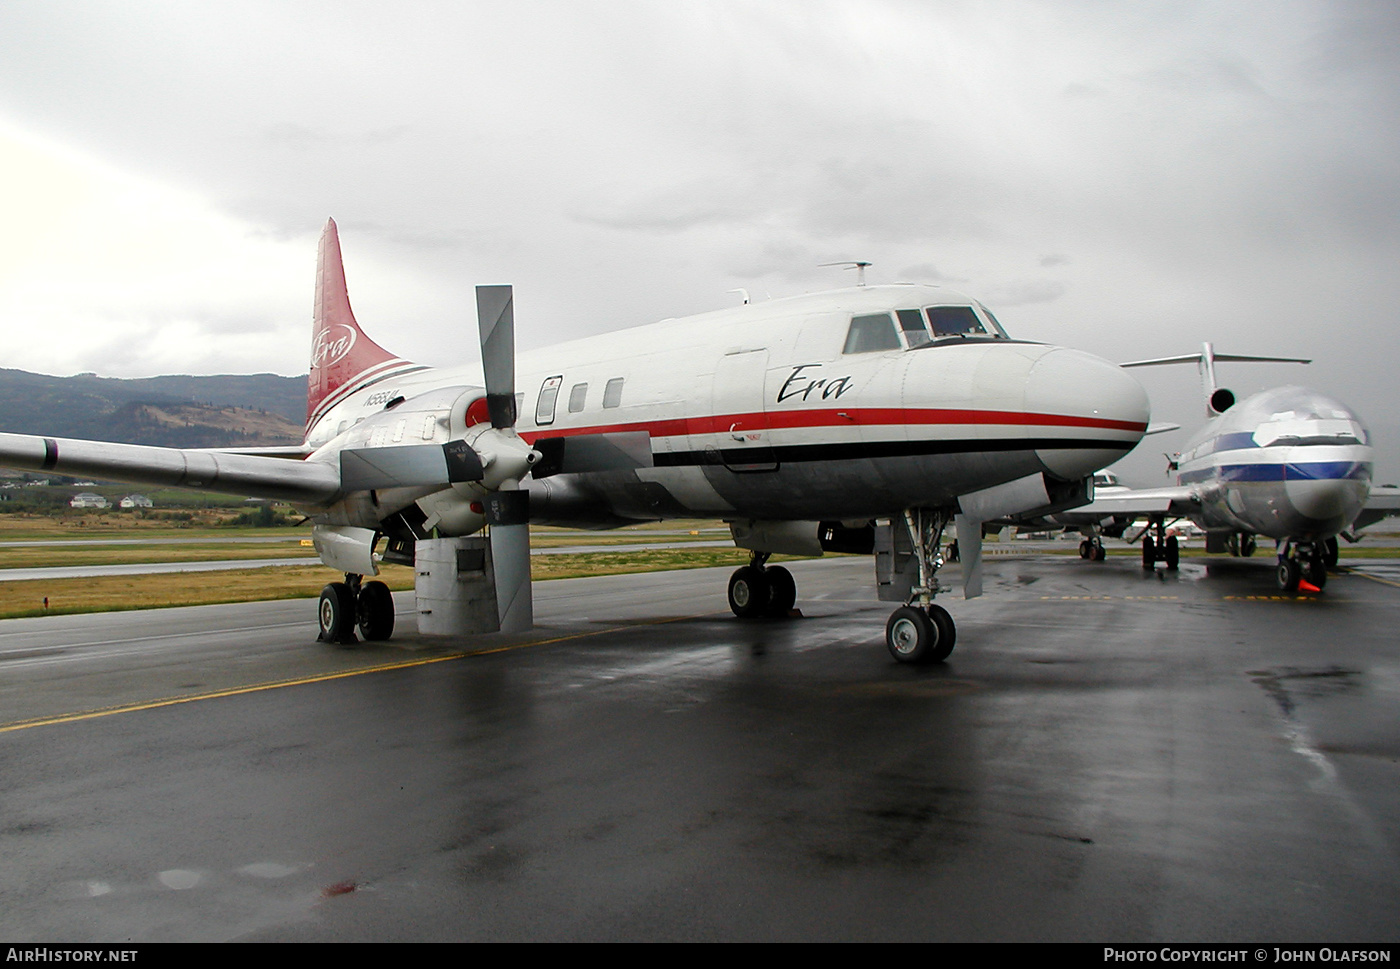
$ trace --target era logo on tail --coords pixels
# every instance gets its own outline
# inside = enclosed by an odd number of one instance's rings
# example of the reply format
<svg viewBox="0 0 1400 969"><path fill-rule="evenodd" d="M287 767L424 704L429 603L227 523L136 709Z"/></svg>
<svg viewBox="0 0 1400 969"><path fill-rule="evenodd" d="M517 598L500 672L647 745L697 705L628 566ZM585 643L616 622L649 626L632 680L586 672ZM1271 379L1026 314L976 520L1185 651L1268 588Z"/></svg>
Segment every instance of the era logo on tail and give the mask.
<svg viewBox="0 0 1400 969"><path fill-rule="evenodd" d="M312 369L329 366L343 359L349 354L357 339L357 330L344 324L328 324L322 331L317 334L312 349L310 364Z"/></svg>

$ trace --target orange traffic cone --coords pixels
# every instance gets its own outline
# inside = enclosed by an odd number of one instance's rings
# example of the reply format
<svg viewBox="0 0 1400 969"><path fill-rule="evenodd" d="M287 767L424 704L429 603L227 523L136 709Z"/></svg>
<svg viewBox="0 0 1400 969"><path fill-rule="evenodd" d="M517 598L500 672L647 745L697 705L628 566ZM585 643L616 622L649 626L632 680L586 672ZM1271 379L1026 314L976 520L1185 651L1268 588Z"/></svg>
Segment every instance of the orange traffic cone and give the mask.
<svg viewBox="0 0 1400 969"><path fill-rule="evenodd" d="M1314 585L1305 579L1300 579L1299 581L1298 588L1300 592L1309 593L1319 593L1322 591L1318 586Z"/></svg>

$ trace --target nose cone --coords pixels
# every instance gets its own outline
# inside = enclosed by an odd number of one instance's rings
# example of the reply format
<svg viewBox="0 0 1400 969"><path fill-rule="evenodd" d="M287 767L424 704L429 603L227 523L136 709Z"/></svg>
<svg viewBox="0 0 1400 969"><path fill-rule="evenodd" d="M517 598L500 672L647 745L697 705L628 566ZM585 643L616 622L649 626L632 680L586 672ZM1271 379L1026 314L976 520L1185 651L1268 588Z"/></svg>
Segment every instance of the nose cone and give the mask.
<svg viewBox="0 0 1400 969"><path fill-rule="evenodd" d="M1349 477L1339 477L1327 479L1299 480L1291 478L1285 481L1285 491L1292 510L1301 520L1294 523L1293 533L1328 535L1336 534L1354 521L1364 505L1369 492L1369 481Z"/></svg>
<svg viewBox="0 0 1400 969"><path fill-rule="evenodd" d="M1118 460L1139 443L1146 431L1150 414L1147 394L1138 382L1120 367L1090 354L1063 348L1052 348L1034 364L1026 380L1025 409L1040 426L1036 455L1048 473L1066 480L1080 479Z"/></svg>

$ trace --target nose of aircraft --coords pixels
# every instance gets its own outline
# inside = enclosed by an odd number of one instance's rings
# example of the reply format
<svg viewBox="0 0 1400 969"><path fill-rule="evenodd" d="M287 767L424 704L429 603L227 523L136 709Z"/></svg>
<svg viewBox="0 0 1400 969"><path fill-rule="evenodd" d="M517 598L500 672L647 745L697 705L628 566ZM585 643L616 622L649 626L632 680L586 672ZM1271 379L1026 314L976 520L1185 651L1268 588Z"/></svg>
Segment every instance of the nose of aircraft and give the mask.
<svg viewBox="0 0 1400 969"><path fill-rule="evenodd" d="M1032 366L1026 381L1025 408L1028 413L1043 416L1038 436L1044 441L1035 453L1048 472L1067 481L1082 478L1114 462L1136 446L1146 432L1150 412L1147 394L1138 382L1119 366L1085 352L1063 348L1051 348Z"/></svg>

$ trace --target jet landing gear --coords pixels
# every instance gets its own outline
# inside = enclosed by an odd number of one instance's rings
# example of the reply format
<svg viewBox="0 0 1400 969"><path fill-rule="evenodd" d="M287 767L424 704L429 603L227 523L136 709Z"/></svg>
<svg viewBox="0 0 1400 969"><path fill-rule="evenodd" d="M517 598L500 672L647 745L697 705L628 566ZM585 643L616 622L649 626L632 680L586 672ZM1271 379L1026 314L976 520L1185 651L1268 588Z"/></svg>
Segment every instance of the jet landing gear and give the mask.
<svg viewBox="0 0 1400 969"><path fill-rule="evenodd" d="M1301 582L1305 580L1319 591L1324 588L1327 580L1327 567L1328 549L1325 542L1291 542L1286 540L1279 545L1277 576L1279 590L1287 594L1294 594L1299 591Z"/></svg>
<svg viewBox="0 0 1400 969"><path fill-rule="evenodd" d="M757 618L761 617L780 618L786 617L794 607L797 593L795 581L789 571L781 566L765 567L771 553L753 552L748 566L738 569L731 577L728 590L729 606L738 618Z"/></svg>
<svg viewBox="0 0 1400 969"><path fill-rule="evenodd" d="M1142 568L1147 571L1153 571L1156 561L1164 561L1167 571L1177 571L1179 567L1179 543L1176 535L1167 535L1164 519L1159 517L1150 524L1142 536Z"/></svg>
<svg viewBox="0 0 1400 969"><path fill-rule="evenodd" d="M390 639L394 626L395 616L392 594L382 581L362 582L363 577L356 574L346 574L345 581L332 583L323 588L318 606L319 641L337 644L354 644L357 640L355 631L357 626L362 637L370 642Z"/></svg>
<svg viewBox="0 0 1400 969"><path fill-rule="evenodd" d="M913 509L905 512L904 519L913 554L918 566L918 581L912 588L904 605L894 611L886 625L886 644L892 656L899 662L913 664L942 663L952 652L956 642L956 629L951 615L943 608L932 601L937 592L936 572L944 563L939 551L943 531L951 517L944 512L925 509Z"/></svg>
<svg viewBox="0 0 1400 969"><path fill-rule="evenodd" d="M1106 552L1101 539L1098 535L1084 538L1079 545L1079 554L1082 559L1093 561L1104 561L1106 557Z"/></svg>

